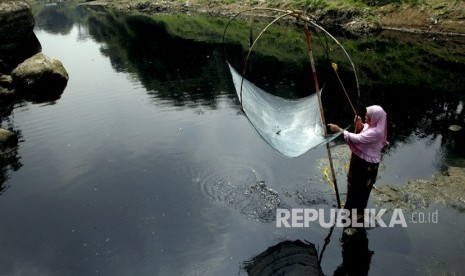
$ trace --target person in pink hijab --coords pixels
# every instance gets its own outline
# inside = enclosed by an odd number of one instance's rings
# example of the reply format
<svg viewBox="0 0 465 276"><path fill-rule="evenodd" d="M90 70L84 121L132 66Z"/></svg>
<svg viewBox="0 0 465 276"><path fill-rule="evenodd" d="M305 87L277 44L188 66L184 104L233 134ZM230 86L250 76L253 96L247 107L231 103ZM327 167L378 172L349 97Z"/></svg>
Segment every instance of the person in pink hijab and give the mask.
<svg viewBox="0 0 465 276"><path fill-rule="evenodd" d="M366 207L371 190L376 180L378 171L379 164L381 160L381 150L388 145L387 138L387 115L381 106L373 105L366 108L365 124L363 124L361 119L358 115L355 120L356 133L351 133L334 124L327 124L332 132L343 132L343 136L345 141L348 145L352 152L347 183L347 199L344 208L349 210L356 209L358 219L363 218L364 210Z"/></svg>

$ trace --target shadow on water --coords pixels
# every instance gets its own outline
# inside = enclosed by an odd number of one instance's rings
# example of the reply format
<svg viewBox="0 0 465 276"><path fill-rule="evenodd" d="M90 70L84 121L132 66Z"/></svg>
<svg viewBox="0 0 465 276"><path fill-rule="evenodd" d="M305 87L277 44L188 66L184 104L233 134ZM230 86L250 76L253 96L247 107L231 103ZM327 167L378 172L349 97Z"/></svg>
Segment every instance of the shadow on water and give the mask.
<svg viewBox="0 0 465 276"><path fill-rule="evenodd" d="M325 244L319 253L314 244L308 241L294 240L284 240L268 248L250 260L243 262L242 268L250 276L298 275L315 276L325 275L320 266L325 248L329 244L334 228L331 228L328 235L325 239ZM336 269L333 274L335 276L350 275L365 276L369 275L371 259L374 252L369 249L369 242L365 228L348 228L343 231L339 241L342 251L342 262Z"/></svg>
<svg viewBox="0 0 465 276"><path fill-rule="evenodd" d="M367 235L366 229L361 228L357 228L352 230L354 232L344 231L341 238L342 254L343 259L342 263L334 272L333 276L351 275L355 275L364 276L369 275L371 261L372 255L375 253L369 249L369 241Z"/></svg>
<svg viewBox="0 0 465 276"><path fill-rule="evenodd" d="M244 262L244 268L250 276L260 276L295 275L321 276L324 275L319 265L317 251L315 246L313 243L305 242L298 240L293 241L287 240L281 242L266 249L265 251L254 257L249 261Z"/></svg>
<svg viewBox="0 0 465 276"><path fill-rule="evenodd" d="M13 171L17 171L21 168L23 164L20 162L20 158L18 155L18 149L17 147L15 148L8 149L2 151L0 157L0 195L2 195L6 190L9 186L8 185L8 180L10 176L10 172Z"/></svg>
<svg viewBox="0 0 465 276"><path fill-rule="evenodd" d="M0 195L2 195L7 189L9 187L8 182L11 173L19 170L23 165L20 160L21 159L18 152L19 148L19 145L12 147L0 147ZM22 137L21 130L15 130L14 123L10 117L14 108L10 105L5 106L0 104L0 123L3 129L7 129L15 133L20 141Z"/></svg>

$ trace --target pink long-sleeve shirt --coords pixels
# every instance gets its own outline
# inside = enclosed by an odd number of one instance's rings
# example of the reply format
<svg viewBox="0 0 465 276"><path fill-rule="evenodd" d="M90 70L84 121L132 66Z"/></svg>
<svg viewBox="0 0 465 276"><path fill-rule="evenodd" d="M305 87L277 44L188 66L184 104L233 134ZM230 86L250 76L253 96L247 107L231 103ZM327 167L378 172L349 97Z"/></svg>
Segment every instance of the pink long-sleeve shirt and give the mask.
<svg viewBox="0 0 465 276"><path fill-rule="evenodd" d="M364 124L364 127L361 132L357 134L349 132L345 130L343 132L344 139L349 146L352 152L369 163L379 163L381 160L381 150L389 144L386 140L387 132L386 114L380 106L375 105L367 107L367 115L371 118L370 124Z"/></svg>

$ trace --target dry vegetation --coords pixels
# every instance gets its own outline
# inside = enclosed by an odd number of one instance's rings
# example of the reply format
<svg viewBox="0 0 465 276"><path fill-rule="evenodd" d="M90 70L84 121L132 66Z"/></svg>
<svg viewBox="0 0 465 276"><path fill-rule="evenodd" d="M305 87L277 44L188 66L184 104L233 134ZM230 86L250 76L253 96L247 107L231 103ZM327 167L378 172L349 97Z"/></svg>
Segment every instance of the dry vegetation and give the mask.
<svg viewBox="0 0 465 276"><path fill-rule="evenodd" d="M285 0L275 1L253 0L216 0L212 1L200 0L98 0L112 7L121 10L136 10L149 13L164 12L196 12L217 15L230 15L247 8L256 7L268 7L286 9L300 9L304 8L315 14L321 15L330 11L341 10L345 11L350 10L354 17L350 20L362 20L378 24L385 29L399 29L414 32L427 32L465 35L465 0L418 0L414 1L401 0L393 1L387 0L383 1L355 0L329 0L325 1L315 0ZM379 3L396 2L389 4L381 4Z"/></svg>

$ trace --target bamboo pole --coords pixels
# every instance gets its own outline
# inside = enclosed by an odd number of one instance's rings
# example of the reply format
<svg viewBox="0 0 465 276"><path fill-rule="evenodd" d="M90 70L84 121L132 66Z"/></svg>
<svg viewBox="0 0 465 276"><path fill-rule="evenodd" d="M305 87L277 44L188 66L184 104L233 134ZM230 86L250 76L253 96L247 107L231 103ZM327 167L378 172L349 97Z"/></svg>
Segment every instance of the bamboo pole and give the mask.
<svg viewBox="0 0 465 276"><path fill-rule="evenodd" d="M301 11L295 10L284 10L272 8L253 8L245 10L239 12L230 19L225 28L223 34L223 43L224 45L226 32L229 26L233 20L243 13L248 12L253 12L258 10L276 12L282 14L269 23L256 38L250 47L246 58L243 70L240 95L240 100L242 105L242 87L243 81L246 71L247 64L252 50L258 40L268 27L277 22L278 20L288 16L294 17L294 18L303 22L307 39L308 52L311 64L314 82L319 104L322 122L325 135L327 135L326 122L325 124L324 112L321 100L320 91L314 63L313 55L308 28L308 24L310 24L315 28L321 31L331 38L341 49L351 64L355 78L358 97L360 97L360 91L358 78L355 66L352 60L347 52L340 42L324 28L317 24L310 18ZM327 151L335 190L338 208L341 208L341 203L331 154L329 144L326 144ZM355 109L351 103L352 108L356 113ZM348 98L347 92L346 94Z"/></svg>
<svg viewBox="0 0 465 276"><path fill-rule="evenodd" d="M337 71L338 69L338 67L336 63L332 63L332 67L342 88L349 103L355 116L357 116L357 112L354 106L351 101L347 91L346 90L344 85Z"/></svg>
<svg viewBox="0 0 465 276"><path fill-rule="evenodd" d="M327 135L327 131L323 107L321 99L320 91L313 55L313 51L310 39L310 36L307 24L305 21L304 26L305 31L308 53L310 61L313 79L316 92L318 100L322 123L323 124L324 134ZM341 204L335 172L329 144L327 142L326 146L330 167L333 180L337 203L338 208L341 208Z"/></svg>

